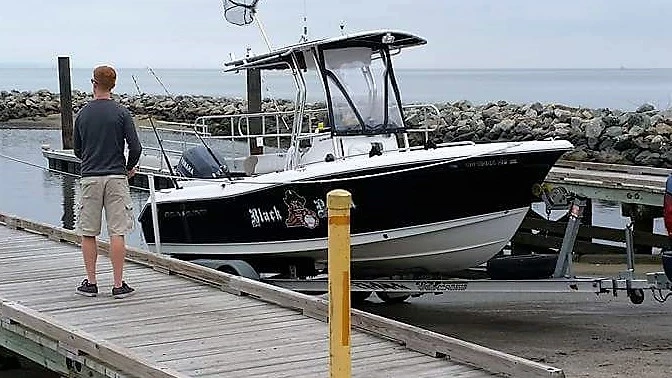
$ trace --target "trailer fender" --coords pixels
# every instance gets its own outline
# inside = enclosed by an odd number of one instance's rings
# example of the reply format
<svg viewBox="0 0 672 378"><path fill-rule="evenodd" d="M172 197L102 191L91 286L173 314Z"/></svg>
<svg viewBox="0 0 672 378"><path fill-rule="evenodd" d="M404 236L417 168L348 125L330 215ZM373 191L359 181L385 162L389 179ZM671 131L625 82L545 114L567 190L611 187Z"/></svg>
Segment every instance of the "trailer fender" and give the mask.
<svg viewBox="0 0 672 378"><path fill-rule="evenodd" d="M242 260L229 260L207 259L197 259L190 262L200 265L223 272L255 280L260 280L260 275L250 264Z"/></svg>

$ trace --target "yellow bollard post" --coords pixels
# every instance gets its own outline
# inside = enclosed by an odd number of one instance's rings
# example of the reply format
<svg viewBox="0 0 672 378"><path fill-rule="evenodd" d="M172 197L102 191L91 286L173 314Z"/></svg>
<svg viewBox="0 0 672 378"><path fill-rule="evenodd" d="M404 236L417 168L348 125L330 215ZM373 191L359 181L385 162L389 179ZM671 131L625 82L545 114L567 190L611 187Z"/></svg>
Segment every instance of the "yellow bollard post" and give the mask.
<svg viewBox="0 0 672 378"><path fill-rule="evenodd" d="M329 350L330 378L347 378L351 376L350 331L350 218L351 194L347 191L338 189L330 191L327 195L328 219L328 261L329 329L330 346Z"/></svg>

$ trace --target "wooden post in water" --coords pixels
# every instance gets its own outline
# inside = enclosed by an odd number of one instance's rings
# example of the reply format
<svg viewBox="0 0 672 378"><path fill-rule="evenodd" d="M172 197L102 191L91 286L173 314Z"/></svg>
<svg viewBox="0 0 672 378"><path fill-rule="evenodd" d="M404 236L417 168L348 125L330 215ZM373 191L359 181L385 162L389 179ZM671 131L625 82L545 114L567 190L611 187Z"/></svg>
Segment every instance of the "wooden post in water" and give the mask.
<svg viewBox="0 0 672 378"><path fill-rule="evenodd" d="M75 178L71 176L65 175L62 179L63 208L63 214L61 218L63 228L70 230L75 230L75 218L76 214L75 209L75 189L76 183Z"/></svg>
<svg viewBox="0 0 672 378"><path fill-rule="evenodd" d="M58 73L59 77L60 99L61 118L62 138L62 149L73 149L73 124L72 95L69 57L65 56L58 56Z"/></svg>
<svg viewBox="0 0 672 378"><path fill-rule="evenodd" d="M247 69L247 109L248 113L257 113L261 112L262 95L261 94L261 70L257 69ZM262 134L261 119L256 117L249 120L249 134ZM263 143L257 143L256 137L249 140L250 152L251 155L263 154Z"/></svg>
<svg viewBox="0 0 672 378"><path fill-rule="evenodd" d="M351 376L350 325L350 219L351 195L348 191L338 189L330 191L327 195L328 219L328 254L329 336L330 341L329 352L330 378L347 378Z"/></svg>

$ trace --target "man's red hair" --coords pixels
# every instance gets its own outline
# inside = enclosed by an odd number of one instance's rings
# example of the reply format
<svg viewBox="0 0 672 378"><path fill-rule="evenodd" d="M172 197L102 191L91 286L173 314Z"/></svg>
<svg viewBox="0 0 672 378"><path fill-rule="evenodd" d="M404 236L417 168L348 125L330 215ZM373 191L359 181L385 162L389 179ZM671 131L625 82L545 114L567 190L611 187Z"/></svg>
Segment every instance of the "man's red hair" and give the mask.
<svg viewBox="0 0 672 378"><path fill-rule="evenodd" d="M102 90L111 91L114 87L116 83L116 72L113 67L103 65L95 68L93 73L93 77L95 81L100 87Z"/></svg>

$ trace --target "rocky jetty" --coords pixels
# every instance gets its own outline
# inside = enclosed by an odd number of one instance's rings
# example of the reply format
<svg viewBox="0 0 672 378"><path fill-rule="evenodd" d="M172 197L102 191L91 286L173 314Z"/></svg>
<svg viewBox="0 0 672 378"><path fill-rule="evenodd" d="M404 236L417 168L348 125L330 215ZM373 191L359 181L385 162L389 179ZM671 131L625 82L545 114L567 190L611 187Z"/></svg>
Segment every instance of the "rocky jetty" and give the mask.
<svg viewBox="0 0 672 378"><path fill-rule="evenodd" d="M441 125L434 136L434 142L468 141L481 142L539 140L552 138L569 140L577 147L563 158L571 160L672 168L672 148L670 144L672 131L672 110L656 110L652 105L644 104L635 111L629 112L612 109L595 109L571 107L559 104L511 104L504 101L475 106L466 100L454 103L438 104L441 114Z"/></svg>
<svg viewBox="0 0 672 378"><path fill-rule="evenodd" d="M628 112L615 109L593 109L554 104L512 104L504 101L475 105L467 101L435 104L440 112L440 118L411 108L406 115L410 125L440 125L431 135L433 142L473 141L478 142L540 140L551 138L567 139L577 147L564 157L573 160L672 168L672 110L657 110L649 104L644 104L635 111ZM243 99L202 96L181 96L171 97L159 95L133 96L135 95L115 95L116 100L127 107L136 115L150 115L159 120L186 122L192 122L198 116L242 113L247 108ZM28 117L43 117L60 113L59 95L45 90L32 92L0 91L0 123ZM273 103L266 101L263 105L263 111L292 110L292 101L280 100ZM75 113L91 98L91 94L75 91L73 95L73 106ZM325 104L313 104L308 108L323 108Z"/></svg>
<svg viewBox="0 0 672 378"><path fill-rule="evenodd" d="M113 94L114 98L129 109L134 115L150 115L160 120L183 122L192 122L197 116L224 114L233 114L244 111L246 105L243 100L227 98L216 98L208 96L180 96L172 97L160 95L145 95L141 96L124 94L120 95ZM59 94L44 90L34 92L4 91L0 92L0 122L30 117L41 117L60 113L60 103ZM87 93L80 91L72 91L73 111L78 112L92 97L91 93ZM288 101L280 101L284 104Z"/></svg>

